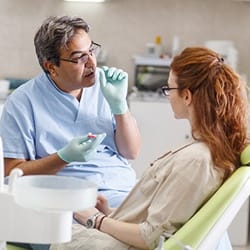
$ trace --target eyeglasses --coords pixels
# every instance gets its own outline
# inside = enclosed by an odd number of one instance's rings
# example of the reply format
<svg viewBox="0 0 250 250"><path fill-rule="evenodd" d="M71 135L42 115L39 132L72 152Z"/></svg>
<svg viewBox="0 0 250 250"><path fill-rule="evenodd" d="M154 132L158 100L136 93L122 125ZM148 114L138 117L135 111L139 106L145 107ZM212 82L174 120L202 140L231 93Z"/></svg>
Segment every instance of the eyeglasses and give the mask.
<svg viewBox="0 0 250 250"><path fill-rule="evenodd" d="M169 92L170 90L179 89L178 87L170 87L167 85L168 86L163 86L162 85L161 90L164 96L169 96Z"/></svg>
<svg viewBox="0 0 250 250"><path fill-rule="evenodd" d="M73 63L78 64L84 64L88 62L89 58L89 56L93 56L97 57L100 51L101 45L97 43L93 42L92 42L88 53L84 53L80 56L76 58L73 59L61 58L59 60Z"/></svg>

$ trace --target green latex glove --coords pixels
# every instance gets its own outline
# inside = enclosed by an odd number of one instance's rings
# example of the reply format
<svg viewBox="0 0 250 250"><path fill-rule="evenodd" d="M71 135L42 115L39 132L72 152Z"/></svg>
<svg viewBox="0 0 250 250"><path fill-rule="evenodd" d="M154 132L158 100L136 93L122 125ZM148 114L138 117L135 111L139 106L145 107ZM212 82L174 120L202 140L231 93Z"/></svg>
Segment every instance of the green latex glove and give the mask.
<svg viewBox="0 0 250 250"><path fill-rule="evenodd" d="M110 107L113 114L124 114L128 110L127 99L126 101L128 86L128 74L122 70L113 67L109 68L107 66L103 66L101 71L100 72L100 83L102 92L104 96L109 104Z"/></svg>
<svg viewBox="0 0 250 250"><path fill-rule="evenodd" d="M64 161L69 163L72 162L85 162L91 159L91 158L94 154L96 151L96 147L102 142L106 135L105 133L101 133L103 134L93 135L97 137L93 138L92 134L87 135L74 138L64 147L57 152L58 156Z"/></svg>

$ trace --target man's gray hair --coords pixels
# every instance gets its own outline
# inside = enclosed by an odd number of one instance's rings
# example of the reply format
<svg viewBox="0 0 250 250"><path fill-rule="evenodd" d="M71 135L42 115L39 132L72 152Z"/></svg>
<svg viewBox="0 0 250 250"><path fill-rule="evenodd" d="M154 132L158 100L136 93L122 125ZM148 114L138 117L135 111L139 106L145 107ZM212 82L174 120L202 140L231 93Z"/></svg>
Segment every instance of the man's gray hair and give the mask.
<svg viewBox="0 0 250 250"><path fill-rule="evenodd" d="M39 63L43 70L48 73L48 70L44 68L44 62L48 60L57 66L61 65L59 59L60 55L59 50L64 47L67 48L68 43L76 33L78 29L82 29L88 33L89 31L89 26L83 19L79 17L75 17L63 16L61 17L53 16L46 19L41 26L35 35L34 42L35 48Z"/></svg>

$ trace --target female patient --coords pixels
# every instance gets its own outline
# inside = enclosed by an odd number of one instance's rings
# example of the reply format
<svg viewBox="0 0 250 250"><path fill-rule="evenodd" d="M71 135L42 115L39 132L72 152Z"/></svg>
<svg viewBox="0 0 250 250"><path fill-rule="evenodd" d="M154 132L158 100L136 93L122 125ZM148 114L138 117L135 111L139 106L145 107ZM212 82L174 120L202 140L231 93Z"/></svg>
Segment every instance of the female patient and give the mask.
<svg viewBox="0 0 250 250"><path fill-rule="evenodd" d="M191 47L185 49L172 60L168 83L161 89L170 101L175 118L188 120L192 130L192 141L188 144L167 153L158 158L146 171L141 179L120 206L116 209L109 208L107 202L102 196L98 197L96 208L81 212L75 213L74 217L82 224L73 224L73 237L71 243L52 245L51 249L152 249L158 246L159 237L165 233L173 233L181 227L197 210L211 196L239 165L239 156L247 142L247 103L245 87L238 74L225 64L218 54L206 48L200 47Z"/></svg>

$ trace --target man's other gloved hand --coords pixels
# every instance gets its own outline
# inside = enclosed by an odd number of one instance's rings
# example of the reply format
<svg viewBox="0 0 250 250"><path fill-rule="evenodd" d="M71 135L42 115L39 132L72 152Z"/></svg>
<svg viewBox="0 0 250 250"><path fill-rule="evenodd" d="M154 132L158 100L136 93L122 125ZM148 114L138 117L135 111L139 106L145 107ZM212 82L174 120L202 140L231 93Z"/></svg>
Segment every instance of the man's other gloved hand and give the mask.
<svg viewBox="0 0 250 250"><path fill-rule="evenodd" d="M64 161L69 163L72 162L85 162L91 159L96 150L96 147L102 142L106 135L107 134L104 133L96 135L89 134L87 135L74 138L64 147L57 152L58 156Z"/></svg>
<svg viewBox="0 0 250 250"><path fill-rule="evenodd" d="M100 83L102 92L104 96L109 104L110 107L113 114L124 114L128 110L127 99L126 101L128 86L128 74L122 70L113 67L109 68L107 66L103 66L101 71L100 72Z"/></svg>

